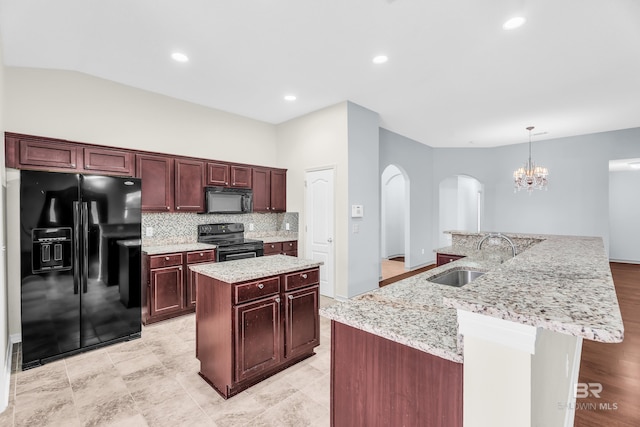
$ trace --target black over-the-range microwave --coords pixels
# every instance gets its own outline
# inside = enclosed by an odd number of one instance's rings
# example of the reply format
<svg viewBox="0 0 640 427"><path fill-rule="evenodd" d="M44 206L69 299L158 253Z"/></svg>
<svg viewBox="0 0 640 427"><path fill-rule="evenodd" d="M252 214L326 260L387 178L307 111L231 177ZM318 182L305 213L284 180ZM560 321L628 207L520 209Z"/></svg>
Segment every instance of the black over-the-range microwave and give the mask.
<svg viewBox="0 0 640 427"><path fill-rule="evenodd" d="M253 211L253 193L251 189L242 189L219 187L205 187L205 197L206 209L205 213L249 213Z"/></svg>

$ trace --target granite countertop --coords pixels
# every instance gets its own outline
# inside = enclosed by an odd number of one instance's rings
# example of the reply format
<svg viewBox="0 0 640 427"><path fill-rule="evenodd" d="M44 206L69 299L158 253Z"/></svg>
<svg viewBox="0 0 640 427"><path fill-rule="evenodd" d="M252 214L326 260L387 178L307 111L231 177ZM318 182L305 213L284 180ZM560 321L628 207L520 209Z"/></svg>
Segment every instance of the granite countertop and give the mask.
<svg viewBox="0 0 640 427"><path fill-rule="evenodd" d="M275 255L243 259L218 263L206 263L188 266L192 271L220 280L227 283L236 283L307 269L318 267L323 264L322 262L283 255Z"/></svg>
<svg viewBox="0 0 640 427"><path fill-rule="evenodd" d="M353 298L321 309L321 314L331 319L455 362L462 362L462 341L457 332L457 309L473 312L602 342L620 342L623 337L623 325L607 258L601 238L564 236L535 236L540 241L514 258L504 251L479 251L469 248L450 247L447 253L463 255L467 257ZM487 273L461 288L437 284L426 280L451 269L469 267Z"/></svg>
<svg viewBox="0 0 640 427"><path fill-rule="evenodd" d="M142 250L148 255L155 255L179 252L207 250L215 249L218 246L210 244L193 242L194 243L185 243L173 244L159 245L149 246L143 245Z"/></svg>
<svg viewBox="0 0 640 427"><path fill-rule="evenodd" d="M268 237L264 237L258 238L258 239L263 241L265 244L272 243L290 241L297 241L297 238L289 236L266 236Z"/></svg>

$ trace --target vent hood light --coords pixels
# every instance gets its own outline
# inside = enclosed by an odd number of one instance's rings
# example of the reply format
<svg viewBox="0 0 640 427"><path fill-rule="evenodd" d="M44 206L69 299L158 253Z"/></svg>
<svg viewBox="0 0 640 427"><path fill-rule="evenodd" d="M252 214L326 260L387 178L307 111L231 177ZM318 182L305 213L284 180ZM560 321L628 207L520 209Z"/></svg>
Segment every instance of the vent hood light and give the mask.
<svg viewBox="0 0 640 427"><path fill-rule="evenodd" d="M517 28L523 25L526 21L527 20L523 17L513 17L505 22L503 25L503 29L508 30L516 29Z"/></svg>

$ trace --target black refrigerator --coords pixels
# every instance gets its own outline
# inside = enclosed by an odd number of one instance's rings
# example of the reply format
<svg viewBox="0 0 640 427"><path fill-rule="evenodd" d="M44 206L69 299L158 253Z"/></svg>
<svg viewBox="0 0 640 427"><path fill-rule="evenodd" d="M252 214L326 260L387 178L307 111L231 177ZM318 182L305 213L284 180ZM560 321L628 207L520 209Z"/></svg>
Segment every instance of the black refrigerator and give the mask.
<svg viewBox="0 0 640 427"><path fill-rule="evenodd" d="M20 176L21 296L22 351L22 368L27 369L66 356L117 342L141 337L140 279L141 229L141 184L139 179L133 178L22 170Z"/></svg>

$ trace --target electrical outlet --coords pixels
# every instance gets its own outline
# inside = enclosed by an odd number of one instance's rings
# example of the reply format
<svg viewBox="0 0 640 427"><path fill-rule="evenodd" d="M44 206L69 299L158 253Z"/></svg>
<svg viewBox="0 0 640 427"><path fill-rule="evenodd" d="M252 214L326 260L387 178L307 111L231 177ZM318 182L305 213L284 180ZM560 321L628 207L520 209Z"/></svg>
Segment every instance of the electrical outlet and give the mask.
<svg viewBox="0 0 640 427"><path fill-rule="evenodd" d="M254 231L254 225L255 224L251 223L249 225L249 231Z"/></svg>
<svg viewBox="0 0 640 427"><path fill-rule="evenodd" d="M424 247L421 251L421 254L424 255L425 254L425 250Z"/></svg>
<svg viewBox="0 0 640 427"><path fill-rule="evenodd" d="M146 237L152 237L154 233L154 231L153 227L146 227Z"/></svg>
<svg viewBox="0 0 640 427"><path fill-rule="evenodd" d="M290 224L288 223L286 223L285 226L286 231L289 231L290 229Z"/></svg>

